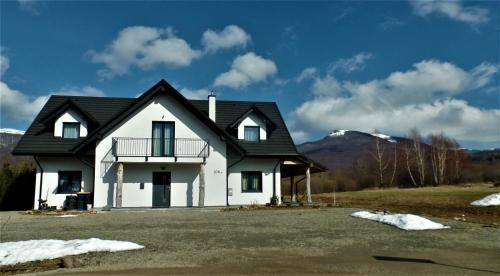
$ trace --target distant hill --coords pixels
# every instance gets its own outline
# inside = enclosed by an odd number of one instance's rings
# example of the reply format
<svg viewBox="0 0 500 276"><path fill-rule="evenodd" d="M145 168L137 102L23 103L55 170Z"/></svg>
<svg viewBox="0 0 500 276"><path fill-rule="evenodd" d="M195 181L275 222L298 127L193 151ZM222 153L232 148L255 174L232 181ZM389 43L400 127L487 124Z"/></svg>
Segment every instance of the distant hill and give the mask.
<svg viewBox="0 0 500 276"><path fill-rule="evenodd" d="M376 137L381 138L381 142L388 150L393 149L395 144L408 142L409 140L405 138L376 133L372 134L358 131L348 130L334 130L327 136L322 139L297 145L297 148L299 152L317 161L326 166L331 170L338 169L350 168L356 160L362 160L373 151L374 144Z"/></svg>
<svg viewBox="0 0 500 276"><path fill-rule="evenodd" d="M33 158L29 156L13 156L11 153L18 141L23 137L24 131L8 128L0 128L0 165L7 161L16 164L23 161L33 163Z"/></svg>
<svg viewBox="0 0 500 276"><path fill-rule="evenodd" d="M386 148L386 154L390 154L394 148L395 145L399 147L412 141L406 138L377 133L368 133L351 130L334 130L328 135L321 139L316 141L306 142L296 146L299 152L319 162L327 167L331 170L351 168L356 160L362 160L370 155L373 150L376 137L381 138L381 144ZM488 160L492 158L496 159L500 159L500 149L478 150L464 149L465 152L468 153L472 161Z"/></svg>

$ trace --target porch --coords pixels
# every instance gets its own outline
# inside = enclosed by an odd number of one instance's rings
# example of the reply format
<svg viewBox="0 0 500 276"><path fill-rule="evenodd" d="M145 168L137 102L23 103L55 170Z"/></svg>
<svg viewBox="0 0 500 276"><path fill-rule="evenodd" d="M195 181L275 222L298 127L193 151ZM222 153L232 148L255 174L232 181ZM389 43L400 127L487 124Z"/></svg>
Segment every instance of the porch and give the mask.
<svg viewBox="0 0 500 276"><path fill-rule="evenodd" d="M320 164L304 156L301 156L296 158L283 161L281 165L281 179L288 178L290 179L289 191L281 190L281 196L283 204L298 204L298 186L301 182L305 181L306 195L307 204L312 204L311 191L311 174L323 172L327 170L327 168ZM285 200L285 195L288 194L289 196L288 200Z"/></svg>

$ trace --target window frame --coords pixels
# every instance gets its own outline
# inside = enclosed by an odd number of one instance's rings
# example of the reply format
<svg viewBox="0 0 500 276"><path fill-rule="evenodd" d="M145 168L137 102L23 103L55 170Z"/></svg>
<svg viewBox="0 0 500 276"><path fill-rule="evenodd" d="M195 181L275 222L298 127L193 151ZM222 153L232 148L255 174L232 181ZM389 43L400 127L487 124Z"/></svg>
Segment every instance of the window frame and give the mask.
<svg viewBox="0 0 500 276"><path fill-rule="evenodd" d="M260 126L244 126L243 136L243 140L246 142L251 143L260 143ZM250 129L257 129L257 139L256 141L246 140L246 132L247 128Z"/></svg>
<svg viewBox="0 0 500 276"><path fill-rule="evenodd" d="M241 171L241 192L244 193L262 193L263 191L263 182L262 171ZM260 190L244 190L243 187L243 183L244 175L248 175L246 174L254 174L259 175L260 185Z"/></svg>
<svg viewBox="0 0 500 276"><path fill-rule="evenodd" d="M77 139L81 137L80 134L81 127L81 123L79 122L63 122L62 125L62 138L67 139ZM65 126L69 126L67 125L77 125L77 137L65 137Z"/></svg>
<svg viewBox="0 0 500 276"><path fill-rule="evenodd" d="M82 189L82 171L58 171L58 181L57 185L56 194L75 194L81 191ZM61 188L61 177L63 174L70 175L69 181L72 183L75 176L79 177L79 185L80 187L78 192L72 192L74 191L69 192L67 191L63 191Z"/></svg>

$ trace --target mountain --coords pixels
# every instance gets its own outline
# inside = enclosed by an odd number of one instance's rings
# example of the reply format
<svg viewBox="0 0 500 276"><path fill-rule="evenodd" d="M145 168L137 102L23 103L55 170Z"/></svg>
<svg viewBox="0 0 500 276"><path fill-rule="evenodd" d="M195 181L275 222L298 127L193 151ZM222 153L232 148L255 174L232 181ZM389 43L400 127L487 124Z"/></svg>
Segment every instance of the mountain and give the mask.
<svg viewBox="0 0 500 276"><path fill-rule="evenodd" d="M386 135L378 133L368 133L350 130L334 130L327 136L322 139L297 145L297 148L299 152L319 162L331 170L350 168L356 160L361 160L367 157L373 151L375 143L375 139L380 138L381 145L390 150L394 148L395 145L408 142L409 140L405 138Z"/></svg>
<svg viewBox="0 0 500 276"><path fill-rule="evenodd" d="M0 165L7 161L15 164L21 162L33 162L32 157L26 156L13 156L11 153L18 141L23 137L24 131L8 128L0 128Z"/></svg>

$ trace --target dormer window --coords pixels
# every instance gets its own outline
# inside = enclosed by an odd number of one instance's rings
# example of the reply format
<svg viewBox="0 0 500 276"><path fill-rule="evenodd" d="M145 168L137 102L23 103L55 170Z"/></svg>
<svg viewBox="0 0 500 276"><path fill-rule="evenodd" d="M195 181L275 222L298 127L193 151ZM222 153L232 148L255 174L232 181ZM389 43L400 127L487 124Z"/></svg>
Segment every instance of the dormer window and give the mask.
<svg viewBox="0 0 500 276"><path fill-rule="evenodd" d="M258 126L245 126L244 129L244 140L248 142L252 142L256 143L260 142L260 127Z"/></svg>
<svg viewBox="0 0 500 276"><path fill-rule="evenodd" d="M80 123L76 123L72 122L72 123L67 122L63 122L63 130L62 137L65 138L74 138L72 139L79 138L80 136Z"/></svg>

